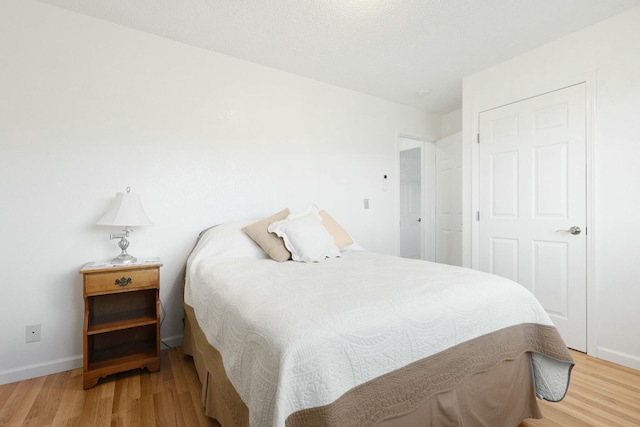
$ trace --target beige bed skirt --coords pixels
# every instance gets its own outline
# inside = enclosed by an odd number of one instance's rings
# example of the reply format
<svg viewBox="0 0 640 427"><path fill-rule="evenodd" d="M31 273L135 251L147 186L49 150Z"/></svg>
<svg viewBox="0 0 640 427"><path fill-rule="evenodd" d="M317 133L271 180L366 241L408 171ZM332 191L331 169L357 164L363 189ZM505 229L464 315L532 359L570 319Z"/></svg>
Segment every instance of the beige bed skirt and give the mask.
<svg viewBox="0 0 640 427"><path fill-rule="evenodd" d="M540 325L517 325L467 342L374 379L350 390L329 405L302 410L290 415L286 421L286 427L343 426L373 426L382 427L471 425L476 426L516 426L525 418L542 418L535 395L530 363L530 352L544 346L545 352L558 359L572 361L570 356L554 328ZM204 334L196 322L193 308L185 304L184 353L192 356L202 387L202 402L206 415L217 420L222 427L249 426L248 410L226 375L219 352L208 343ZM548 343L560 342L558 349Z"/></svg>

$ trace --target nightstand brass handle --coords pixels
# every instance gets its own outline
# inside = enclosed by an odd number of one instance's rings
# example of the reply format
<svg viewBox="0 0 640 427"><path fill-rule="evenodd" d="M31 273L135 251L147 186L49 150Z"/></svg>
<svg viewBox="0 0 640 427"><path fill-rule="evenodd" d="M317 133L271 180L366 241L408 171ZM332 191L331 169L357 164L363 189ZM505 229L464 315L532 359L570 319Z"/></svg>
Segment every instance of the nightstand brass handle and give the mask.
<svg viewBox="0 0 640 427"><path fill-rule="evenodd" d="M123 277L119 279L117 279L115 280L115 284L122 287L126 286L131 283L132 283L132 279L131 278L127 278Z"/></svg>

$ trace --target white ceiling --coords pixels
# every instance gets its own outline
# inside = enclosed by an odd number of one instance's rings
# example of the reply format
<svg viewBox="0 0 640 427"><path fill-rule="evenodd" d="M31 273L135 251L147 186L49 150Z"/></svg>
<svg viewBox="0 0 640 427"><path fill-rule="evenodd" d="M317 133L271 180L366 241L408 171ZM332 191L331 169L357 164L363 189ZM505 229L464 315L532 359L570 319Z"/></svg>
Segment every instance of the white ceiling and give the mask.
<svg viewBox="0 0 640 427"><path fill-rule="evenodd" d="M48 3L178 41L411 106L442 114L461 108L462 78L466 76L640 4L640 0L40 0ZM429 93L418 95L425 88Z"/></svg>

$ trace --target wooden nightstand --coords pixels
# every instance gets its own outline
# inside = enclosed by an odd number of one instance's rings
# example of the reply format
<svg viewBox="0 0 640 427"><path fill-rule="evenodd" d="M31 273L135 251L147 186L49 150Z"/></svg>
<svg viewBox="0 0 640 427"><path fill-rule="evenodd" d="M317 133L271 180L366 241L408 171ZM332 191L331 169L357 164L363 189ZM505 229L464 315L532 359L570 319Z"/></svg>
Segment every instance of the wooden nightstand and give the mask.
<svg viewBox="0 0 640 427"><path fill-rule="evenodd" d="M83 276L84 317L83 338L83 385L85 390L95 386L101 377L133 369L146 368L153 373L160 369L160 301L159 297L160 281L159 271L162 264L158 258L145 262L127 266L90 263L83 266L80 272Z"/></svg>

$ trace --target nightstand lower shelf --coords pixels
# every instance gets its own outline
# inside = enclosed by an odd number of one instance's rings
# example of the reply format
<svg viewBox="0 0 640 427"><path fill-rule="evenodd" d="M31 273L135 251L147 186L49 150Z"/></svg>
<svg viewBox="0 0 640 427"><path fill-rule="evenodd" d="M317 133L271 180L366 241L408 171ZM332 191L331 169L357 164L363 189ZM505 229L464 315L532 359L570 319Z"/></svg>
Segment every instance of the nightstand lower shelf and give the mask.
<svg viewBox="0 0 640 427"><path fill-rule="evenodd" d="M149 314L143 310L138 311L132 311L132 312L109 316L105 316L99 319L95 319L93 323L89 325L87 333L89 335L111 332L128 328L155 324L157 320L155 314Z"/></svg>
<svg viewBox="0 0 640 427"><path fill-rule="evenodd" d="M97 356L95 361L89 363L88 372L100 370L109 367L120 367L120 365L139 364L144 361L147 362L151 359L155 360L160 358L155 355L155 348L145 348L141 346L132 346L124 352L120 352L118 357L114 357L111 352L106 352ZM136 368L129 368L124 370L135 369Z"/></svg>
<svg viewBox="0 0 640 427"><path fill-rule="evenodd" d="M89 367L96 363L111 359L112 360L122 357L130 356L139 353L147 353L147 349L155 354L156 347L155 334L155 324L150 326L134 328L133 330L126 330L116 331L98 335L90 335L88 338L88 361Z"/></svg>
<svg viewBox="0 0 640 427"><path fill-rule="evenodd" d="M125 356L112 359L108 359L101 362L90 363L88 371L83 372L83 386L85 390L96 385L99 379L109 375L134 369L141 369L146 368L151 372L156 372L160 370L160 357L155 355L155 349L144 352L138 352Z"/></svg>
<svg viewBox="0 0 640 427"><path fill-rule="evenodd" d="M156 326L152 325L88 336L88 360L84 376L84 388L92 387L102 377L119 372L146 367L149 371L154 372L160 370L160 359L157 349L155 332Z"/></svg>

